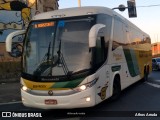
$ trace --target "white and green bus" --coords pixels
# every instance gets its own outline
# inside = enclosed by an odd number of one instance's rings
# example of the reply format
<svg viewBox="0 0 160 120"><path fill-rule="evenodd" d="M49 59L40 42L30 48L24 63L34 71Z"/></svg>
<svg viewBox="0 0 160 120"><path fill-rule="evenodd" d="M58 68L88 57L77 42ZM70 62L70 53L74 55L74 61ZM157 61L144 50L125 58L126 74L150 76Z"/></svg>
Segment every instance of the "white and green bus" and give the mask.
<svg viewBox="0 0 160 120"><path fill-rule="evenodd" d="M21 84L22 86L21 91L22 101L25 106L30 107L46 109L78 108L94 106L109 98L115 99L120 96L121 91L136 82L142 79L147 80L148 75L151 71L151 41L149 36L133 24L123 17L109 8L101 7L81 7L77 8L70 8L57 10L36 15L31 21L26 31L24 30L11 33L6 40L6 50L15 57L22 56L22 65ZM18 47L19 45L12 47L12 38L25 33L22 52Z"/></svg>

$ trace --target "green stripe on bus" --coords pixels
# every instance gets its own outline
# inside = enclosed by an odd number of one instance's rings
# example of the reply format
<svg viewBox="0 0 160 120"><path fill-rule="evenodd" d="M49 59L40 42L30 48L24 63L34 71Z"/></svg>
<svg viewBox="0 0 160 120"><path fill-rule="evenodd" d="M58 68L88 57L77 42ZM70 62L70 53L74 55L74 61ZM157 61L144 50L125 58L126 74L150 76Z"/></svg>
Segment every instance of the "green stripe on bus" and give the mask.
<svg viewBox="0 0 160 120"><path fill-rule="evenodd" d="M133 55L131 55L131 53L130 49L123 48L125 49L123 49L124 51L125 57L127 62L128 68L131 76L134 77L138 74L136 73L133 61Z"/></svg>
<svg viewBox="0 0 160 120"><path fill-rule="evenodd" d="M130 49L130 51L132 59L134 70L136 75L140 74L139 68L136 56L135 50L134 49Z"/></svg>
<svg viewBox="0 0 160 120"><path fill-rule="evenodd" d="M78 86L85 78L79 78L81 79L72 80L72 81L61 82L57 82L50 88L74 88Z"/></svg>

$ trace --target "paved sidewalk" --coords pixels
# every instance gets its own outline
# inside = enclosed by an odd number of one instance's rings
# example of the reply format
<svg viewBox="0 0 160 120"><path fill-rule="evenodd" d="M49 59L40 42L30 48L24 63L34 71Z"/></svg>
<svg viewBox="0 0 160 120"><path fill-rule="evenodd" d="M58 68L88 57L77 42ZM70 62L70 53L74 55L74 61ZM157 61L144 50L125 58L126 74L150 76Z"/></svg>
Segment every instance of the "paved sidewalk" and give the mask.
<svg viewBox="0 0 160 120"><path fill-rule="evenodd" d="M0 83L0 103L5 103L12 102L21 101L21 97L19 96L21 96L20 89L20 83L18 82L12 82L8 83Z"/></svg>

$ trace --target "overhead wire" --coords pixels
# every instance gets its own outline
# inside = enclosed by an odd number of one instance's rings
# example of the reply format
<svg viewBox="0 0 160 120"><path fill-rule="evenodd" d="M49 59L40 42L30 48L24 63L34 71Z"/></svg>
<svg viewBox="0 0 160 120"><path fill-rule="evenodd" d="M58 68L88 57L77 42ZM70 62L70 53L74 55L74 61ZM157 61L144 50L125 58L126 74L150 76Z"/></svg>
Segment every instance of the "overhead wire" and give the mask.
<svg viewBox="0 0 160 120"><path fill-rule="evenodd" d="M135 6L136 8L149 7L156 7L160 6L160 4L154 4L156 5L152 5L140 6ZM114 7L116 8L112 8L112 10L117 9L119 9L119 7ZM129 8L127 7L123 6L125 7L123 8Z"/></svg>
<svg viewBox="0 0 160 120"><path fill-rule="evenodd" d="M156 7L160 6L160 4L154 4L156 5L152 5L142 6L136 6L137 8L140 7Z"/></svg>

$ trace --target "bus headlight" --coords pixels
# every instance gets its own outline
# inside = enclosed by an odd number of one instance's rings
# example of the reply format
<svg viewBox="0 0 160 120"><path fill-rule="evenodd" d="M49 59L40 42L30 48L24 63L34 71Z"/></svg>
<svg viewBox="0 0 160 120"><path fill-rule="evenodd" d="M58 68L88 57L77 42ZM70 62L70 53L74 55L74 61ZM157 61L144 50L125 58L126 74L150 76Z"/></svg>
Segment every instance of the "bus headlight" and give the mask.
<svg viewBox="0 0 160 120"><path fill-rule="evenodd" d="M93 84L94 86L98 79L99 78L97 78L95 79L90 82L77 87L77 88L74 89L75 91L80 92L85 90L93 86Z"/></svg>
<svg viewBox="0 0 160 120"><path fill-rule="evenodd" d="M83 85L78 88L82 91L87 89L87 86L85 85Z"/></svg>
<svg viewBox="0 0 160 120"><path fill-rule="evenodd" d="M25 87L27 86L22 85L22 90L27 92L29 89L30 88Z"/></svg>

